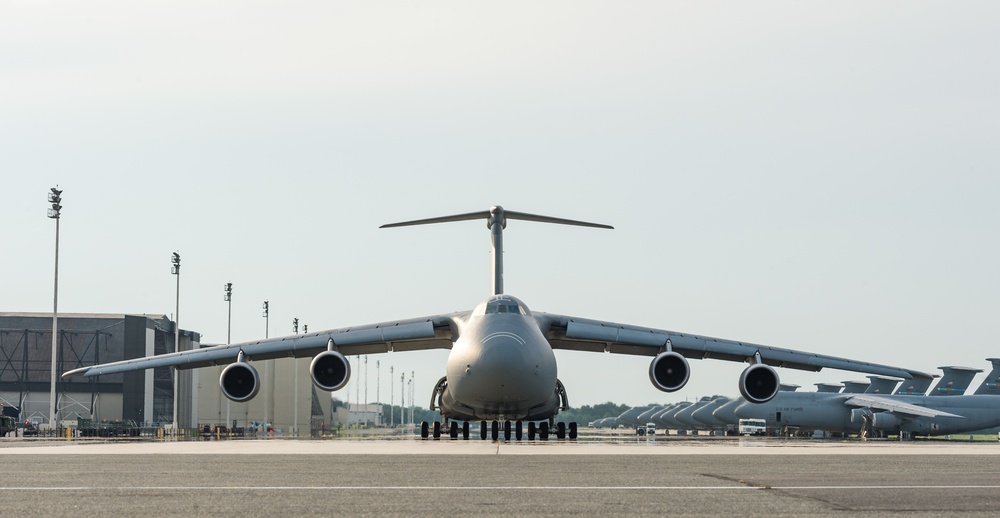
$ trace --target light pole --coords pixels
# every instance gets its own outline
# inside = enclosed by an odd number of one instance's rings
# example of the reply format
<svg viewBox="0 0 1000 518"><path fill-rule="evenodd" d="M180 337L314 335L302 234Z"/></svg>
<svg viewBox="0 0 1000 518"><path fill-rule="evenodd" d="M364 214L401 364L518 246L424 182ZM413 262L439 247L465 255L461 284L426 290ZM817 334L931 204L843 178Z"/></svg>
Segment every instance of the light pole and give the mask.
<svg viewBox="0 0 1000 518"><path fill-rule="evenodd" d="M410 399L410 420L411 424L414 424L414 405L415 383L415 371L411 371L411 376Z"/></svg>
<svg viewBox="0 0 1000 518"><path fill-rule="evenodd" d="M56 221L55 246L54 294L52 332L51 365L50 392L50 409L49 424L53 430L56 426L56 379L58 338L57 328L58 274L59 227L61 211L61 191L57 187L50 188L47 200L52 204L47 213L48 217Z"/></svg>
<svg viewBox="0 0 1000 518"><path fill-rule="evenodd" d="M179 352L179 293L180 271L180 258L179 253L175 251L172 255L172 264L171 273L176 276L176 285L175 308L174 322L175 332L175 352ZM179 370L175 368L172 372L173 376L173 425L175 434L179 424L178 419L178 407L179 399L178 395L179 387Z"/></svg>
<svg viewBox="0 0 1000 518"><path fill-rule="evenodd" d="M368 384L368 375L367 371L368 359L367 355L364 356L365 376L365 388L364 392L365 406L366 419L365 420L366 429L367 427L367 413L368 409L369 401L367 394Z"/></svg>
<svg viewBox="0 0 1000 518"><path fill-rule="evenodd" d="M229 282L224 285L225 295L224 299L228 304L227 334L227 345L231 343L231 305L232 283ZM230 420L231 416L230 411L231 409L230 400L226 397L226 419L225 423L227 427L230 426Z"/></svg>
<svg viewBox="0 0 1000 518"><path fill-rule="evenodd" d="M376 388L376 402L381 406L380 393L380 362L378 359L376 362L377 379ZM380 425L382 422L382 412L379 412L377 421L376 426Z"/></svg>
<svg viewBox="0 0 1000 518"><path fill-rule="evenodd" d="M405 372L401 372L401 425L403 425L405 421L405 402L406 398L405 393Z"/></svg>
<svg viewBox="0 0 1000 518"><path fill-rule="evenodd" d="M293 406L293 432L297 437L298 431L298 370L297 359L293 359L294 375ZM293 330L296 335L298 335L298 330L299 322L298 318L293 318Z"/></svg>
<svg viewBox="0 0 1000 518"><path fill-rule="evenodd" d="M393 366L390 366L390 420L389 424L390 430L393 426L394 422L393 395L393 385L392 380L394 371Z"/></svg>
<svg viewBox="0 0 1000 518"><path fill-rule="evenodd" d="M273 405L273 385L271 381L271 374L270 361L264 362L264 382L267 385L265 389L264 432L267 433L267 423L271 422L271 417L272 413L271 409ZM265 320L265 339L269 338L269 301L265 300L263 303L263 310L262 315Z"/></svg>
<svg viewBox="0 0 1000 518"><path fill-rule="evenodd" d="M230 282L224 285L225 294L224 301L228 302L228 309L227 332L227 345L231 343L231 305L232 283Z"/></svg>

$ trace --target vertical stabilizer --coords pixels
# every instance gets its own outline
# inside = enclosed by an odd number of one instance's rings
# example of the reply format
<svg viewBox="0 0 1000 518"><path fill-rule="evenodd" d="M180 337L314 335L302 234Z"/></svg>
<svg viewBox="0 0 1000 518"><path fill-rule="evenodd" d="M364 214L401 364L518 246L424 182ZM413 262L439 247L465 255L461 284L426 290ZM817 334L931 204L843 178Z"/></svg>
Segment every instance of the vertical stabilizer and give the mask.
<svg viewBox="0 0 1000 518"><path fill-rule="evenodd" d="M597 228L614 229L609 225L600 224L513 211L506 211L502 206L495 206L486 211L475 212L381 225L379 228L387 228L460 221L483 219L487 220L487 227L491 232L491 254L492 258L491 295L499 295L503 293L503 231L506 227L507 221L511 219Z"/></svg>
<svg viewBox="0 0 1000 518"><path fill-rule="evenodd" d="M900 381L900 379L877 375L869 375L870 385L866 388L865 393L872 394L891 394Z"/></svg>
<svg viewBox="0 0 1000 518"><path fill-rule="evenodd" d="M986 359L992 363L992 370L986 377L975 393L978 395L1000 395L1000 358L988 358Z"/></svg>
<svg viewBox="0 0 1000 518"><path fill-rule="evenodd" d="M950 396L963 395L971 383L975 375L983 371L980 369L976 369L965 367L949 366L939 367L944 373L941 379L932 391L927 395L934 396Z"/></svg>
<svg viewBox="0 0 1000 518"><path fill-rule="evenodd" d="M933 377L915 377L909 380L905 380L899 385L893 395L917 395L921 396L926 395L933 380L940 376L936 375Z"/></svg>
<svg viewBox="0 0 1000 518"><path fill-rule="evenodd" d="M864 393L868 388L870 384L869 382L854 380L856 381L843 381L844 388L841 393L849 394L850 393Z"/></svg>
<svg viewBox="0 0 1000 518"><path fill-rule="evenodd" d="M843 384L833 383L816 383L815 385L817 388L816 392L821 393L839 393L843 387Z"/></svg>

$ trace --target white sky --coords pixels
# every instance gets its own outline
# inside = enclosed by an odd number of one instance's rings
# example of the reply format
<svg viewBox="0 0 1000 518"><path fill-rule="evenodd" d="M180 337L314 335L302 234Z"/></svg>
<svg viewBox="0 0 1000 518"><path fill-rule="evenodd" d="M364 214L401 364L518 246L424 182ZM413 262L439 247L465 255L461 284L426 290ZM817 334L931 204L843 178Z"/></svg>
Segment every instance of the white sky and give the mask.
<svg viewBox="0 0 1000 518"><path fill-rule="evenodd" d="M262 301L271 303L271 336L290 333L293 316L315 330L470 309L489 293L489 243L484 221L378 231L381 223L486 209L497 203L509 209L613 224L613 232L511 221L506 233L506 289L534 309L827 353L930 371L944 364L985 368L998 351L1000 196L1000 37L997 2L233 2L71 2L7 0L0 3L0 311L52 311L54 223L45 216L49 186L65 189L60 245L59 312L173 313L175 292L169 254L182 254L180 325L202 333L204 343L226 342L224 282L233 282L233 342L263 337ZM677 394L661 394L647 381L648 358L557 352L571 404L669 402L716 393L734 395L741 364L693 360L690 385ZM375 359L382 361L382 394L389 390L387 368L403 369L417 372L417 403L426 405L433 383L444 374L445 350L369 357L370 399L375 399ZM804 385L865 377L842 371L811 373L780 369L783 381Z"/></svg>

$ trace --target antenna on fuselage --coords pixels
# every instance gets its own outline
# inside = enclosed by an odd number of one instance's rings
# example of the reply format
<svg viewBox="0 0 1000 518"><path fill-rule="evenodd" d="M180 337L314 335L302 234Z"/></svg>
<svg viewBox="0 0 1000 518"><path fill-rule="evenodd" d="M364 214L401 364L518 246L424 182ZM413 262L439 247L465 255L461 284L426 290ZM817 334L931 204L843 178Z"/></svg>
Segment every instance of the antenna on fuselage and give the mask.
<svg viewBox="0 0 1000 518"><path fill-rule="evenodd" d="M470 220L487 219L487 228L491 230L492 280L492 295L499 295L503 293L503 230L506 226L508 219L514 219L538 222L609 229L615 228L607 225L532 214L505 210L500 206L495 206L488 210L462 214L381 225L379 228L388 228Z"/></svg>

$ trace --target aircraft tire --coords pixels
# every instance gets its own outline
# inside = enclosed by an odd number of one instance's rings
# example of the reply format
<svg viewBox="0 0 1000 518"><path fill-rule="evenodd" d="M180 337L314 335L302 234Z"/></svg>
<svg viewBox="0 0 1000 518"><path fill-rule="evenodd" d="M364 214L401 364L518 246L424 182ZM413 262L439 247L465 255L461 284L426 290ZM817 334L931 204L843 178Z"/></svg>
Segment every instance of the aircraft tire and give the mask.
<svg viewBox="0 0 1000 518"><path fill-rule="evenodd" d="M504 439L505 441L509 441L511 437L511 430L512 432L511 425L512 425L510 421L504 421L503 428L503 433Z"/></svg>
<svg viewBox="0 0 1000 518"><path fill-rule="evenodd" d="M462 430L463 441L464 440L468 440L470 436L470 426L468 421L463 421Z"/></svg>
<svg viewBox="0 0 1000 518"><path fill-rule="evenodd" d="M441 435L441 424L439 421L435 421L434 423L433 421L433 438L436 439L440 439Z"/></svg>
<svg viewBox="0 0 1000 518"><path fill-rule="evenodd" d="M458 435L458 423L454 421L453 420L450 424L449 435L452 440L457 439Z"/></svg>
<svg viewBox="0 0 1000 518"><path fill-rule="evenodd" d="M487 425L486 421L481 421L481 437L482 441L487 439Z"/></svg>
<svg viewBox="0 0 1000 518"><path fill-rule="evenodd" d="M497 441L499 437L499 424L498 422L494 420L491 424L491 437L493 441Z"/></svg>
<svg viewBox="0 0 1000 518"><path fill-rule="evenodd" d="M420 432L420 434L422 439L427 439L429 435L429 430L428 423L425 421L421 423Z"/></svg>
<svg viewBox="0 0 1000 518"><path fill-rule="evenodd" d="M557 423L556 434L557 440L561 440L565 439L566 435L566 423L561 421Z"/></svg>
<svg viewBox="0 0 1000 518"><path fill-rule="evenodd" d="M548 440L549 430L548 423L543 421L539 426L538 436L539 434L539 440L546 441Z"/></svg>
<svg viewBox="0 0 1000 518"><path fill-rule="evenodd" d="M516 422L515 434L515 438L517 441L521 441L523 436L523 424L520 420Z"/></svg>
<svg viewBox="0 0 1000 518"><path fill-rule="evenodd" d="M535 440L536 432L536 424L533 422L529 422L528 425L528 440L531 441Z"/></svg>
<svg viewBox="0 0 1000 518"><path fill-rule="evenodd" d="M578 426L576 422L570 422L569 427L568 436L570 440L576 440L578 436Z"/></svg>

